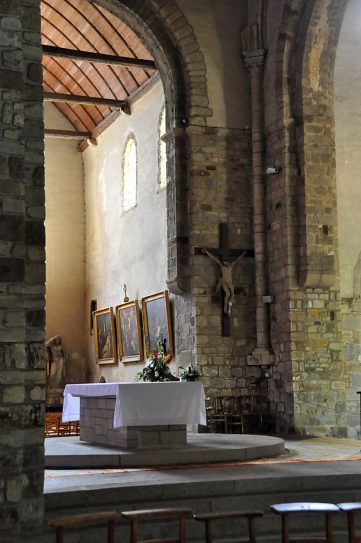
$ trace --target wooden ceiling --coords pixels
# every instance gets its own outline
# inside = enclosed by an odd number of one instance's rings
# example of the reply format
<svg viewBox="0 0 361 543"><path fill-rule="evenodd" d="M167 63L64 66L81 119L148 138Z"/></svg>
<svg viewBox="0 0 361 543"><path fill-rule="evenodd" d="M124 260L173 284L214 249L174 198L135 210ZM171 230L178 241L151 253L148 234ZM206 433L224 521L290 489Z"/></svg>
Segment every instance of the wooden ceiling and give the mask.
<svg viewBox="0 0 361 543"><path fill-rule="evenodd" d="M129 113L128 101L137 90L146 85L156 72L154 60L135 33L123 22L106 10L88 0L42 0L41 5L43 56L43 77L44 99L53 102L67 118L77 132L90 133L114 112L120 108Z"/></svg>

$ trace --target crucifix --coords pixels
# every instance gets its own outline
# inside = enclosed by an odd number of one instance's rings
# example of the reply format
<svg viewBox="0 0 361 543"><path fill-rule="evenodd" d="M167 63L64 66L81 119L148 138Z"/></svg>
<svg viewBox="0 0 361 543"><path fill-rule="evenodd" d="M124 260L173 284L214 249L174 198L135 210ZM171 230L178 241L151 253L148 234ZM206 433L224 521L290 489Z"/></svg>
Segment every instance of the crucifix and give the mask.
<svg viewBox="0 0 361 543"><path fill-rule="evenodd" d="M195 248L195 254L202 254L207 256L219 266L221 274L218 281L217 288L217 292L221 289L222 323L222 336L226 337L230 337L230 317L234 300L235 290L232 275L233 269L237 262L247 256L254 256L253 250L228 249L228 225L225 223L220 223L219 228L219 248ZM211 300L219 302L219 296L215 299Z"/></svg>

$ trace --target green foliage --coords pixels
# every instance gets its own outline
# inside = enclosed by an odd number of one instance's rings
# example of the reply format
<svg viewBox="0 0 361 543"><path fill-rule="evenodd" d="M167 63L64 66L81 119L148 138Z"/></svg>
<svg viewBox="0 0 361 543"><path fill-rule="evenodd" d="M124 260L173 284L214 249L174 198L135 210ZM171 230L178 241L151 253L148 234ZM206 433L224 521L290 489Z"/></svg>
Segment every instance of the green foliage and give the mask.
<svg viewBox="0 0 361 543"><path fill-rule="evenodd" d="M198 370L194 367L192 366L187 367L189 368L182 368L183 370L180 375L181 382L182 381L197 381L199 378L199 374Z"/></svg>
<svg viewBox="0 0 361 543"><path fill-rule="evenodd" d="M164 345L160 338L157 342L157 348L153 352L151 357L147 359L146 365L143 370L137 373L137 380L140 381L158 382L169 381L178 381L179 379L171 373L169 367L170 359L171 359L170 355L166 355L164 351Z"/></svg>

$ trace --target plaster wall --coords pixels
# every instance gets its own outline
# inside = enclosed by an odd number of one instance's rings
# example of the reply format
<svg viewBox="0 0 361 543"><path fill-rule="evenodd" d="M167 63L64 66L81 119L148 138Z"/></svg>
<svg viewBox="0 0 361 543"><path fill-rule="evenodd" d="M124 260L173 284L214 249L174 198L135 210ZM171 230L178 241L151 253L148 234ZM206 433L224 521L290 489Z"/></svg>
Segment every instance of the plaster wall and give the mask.
<svg viewBox="0 0 361 543"><path fill-rule="evenodd" d="M162 86L159 81L153 88L132 105L132 112L130 116L122 115L97 139L97 146L89 147L84 151L86 210L86 332L90 379L97 380L101 374L108 380L134 380L136 374L143 366L145 362L97 366L95 361L93 335L90 335L90 300L96 300L98 309L117 305L123 302L124 295L123 286L127 284L127 294L130 300L140 299L144 296L166 289L167 269L166 190L158 190L158 123L164 100ZM130 135L134 136L137 144L137 164L138 168L137 189L137 206L127 211L123 211L123 154L126 143Z"/></svg>
<svg viewBox="0 0 361 543"><path fill-rule="evenodd" d="M77 149L77 141L46 138L45 145L46 241L46 339L60 335L69 359L66 377L67 382L78 382L84 380L84 295L85 273L85 226L84 191L83 180L84 176L82 156ZM45 103L45 127L57 129L72 129L70 124L53 104Z"/></svg>
<svg viewBox="0 0 361 543"><path fill-rule="evenodd" d="M241 55L240 31L247 23L247 2L240 2L236 0L225 0L221 2L217 0L182 0L178 3L194 30L206 63L209 103L212 113L208 121L209 125L232 128L243 128L250 125L249 112L250 108L248 87L249 85L248 78Z"/></svg>
<svg viewBox="0 0 361 543"><path fill-rule="evenodd" d="M341 298L349 298L353 296L353 272L361 250L361 243L358 224L355 218L359 216L361 204L361 105L360 101L361 83L361 3L357 0L349 0L338 44L335 68L335 79L334 83L335 93L336 156L337 188L339 238Z"/></svg>

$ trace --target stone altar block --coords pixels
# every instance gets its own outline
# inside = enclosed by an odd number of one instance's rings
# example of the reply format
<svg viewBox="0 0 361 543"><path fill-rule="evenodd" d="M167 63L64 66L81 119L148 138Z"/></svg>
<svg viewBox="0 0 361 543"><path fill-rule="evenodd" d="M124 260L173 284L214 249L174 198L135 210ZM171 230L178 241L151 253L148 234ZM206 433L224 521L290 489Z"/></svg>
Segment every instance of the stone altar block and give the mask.
<svg viewBox="0 0 361 543"><path fill-rule="evenodd" d="M184 445L187 443L186 425L155 425L133 426L126 426L114 428L113 422L115 407L116 397L101 398L80 397L80 440L109 445L124 448L161 447Z"/></svg>
<svg viewBox="0 0 361 543"><path fill-rule="evenodd" d="M198 382L177 382L155 383L135 382L131 383L104 383L77 384L67 385L64 392L63 423L80 419L80 439L86 441L123 448L164 447L183 446L187 443L186 425L206 425L205 397L202 384Z"/></svg>

